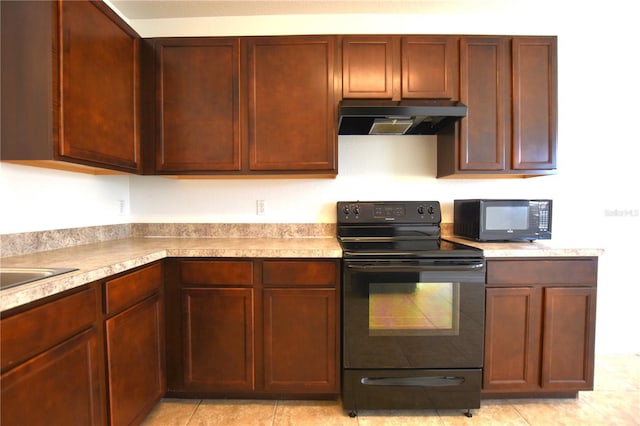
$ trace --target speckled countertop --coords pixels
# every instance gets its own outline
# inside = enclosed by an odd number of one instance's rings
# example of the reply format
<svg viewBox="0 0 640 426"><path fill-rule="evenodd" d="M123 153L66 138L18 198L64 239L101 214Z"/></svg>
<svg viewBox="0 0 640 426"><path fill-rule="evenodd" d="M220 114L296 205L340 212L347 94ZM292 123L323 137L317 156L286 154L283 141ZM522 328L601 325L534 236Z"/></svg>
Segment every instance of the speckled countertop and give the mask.
<svg viewBox="0 0 640 426"><path fill-rule="evenodd" d="M339 258L343 254L336 238L322 237L298 238L173 238L129 238L14 256L0 259L0 265L4 267L64 267L79 268L76 271L7 289L0 291L0 312L73 288L168 257L240 257Z"/></svg>
<svg viewBox="0 0 640 426"><path fill-rule="evenodd" d="M478 242L454 236L442 236L446 240L482 249L485 258L524 257L588 257L599 256L603 254L605 250L598 248L584 248L574 244L553 240L540 240L532 242Z"/></svg>
<svg viewBox="0 0 640 426"><path fill-rule="evenodd" d="M210 237L204 238L190 237L133 237L0 258L0 267L66 267L79 268L75 271L0 291L0 312L153 262L169 257L236 257L341 258L342 251L336 238L324 235L299 238L293 237ZM556 257L579 256L600 256L604 251L596 248L579 248L554 241L541 241L530 243L480 243L446 235L443 231L443 238L482 249L486 258L513 257Z"/></svg>

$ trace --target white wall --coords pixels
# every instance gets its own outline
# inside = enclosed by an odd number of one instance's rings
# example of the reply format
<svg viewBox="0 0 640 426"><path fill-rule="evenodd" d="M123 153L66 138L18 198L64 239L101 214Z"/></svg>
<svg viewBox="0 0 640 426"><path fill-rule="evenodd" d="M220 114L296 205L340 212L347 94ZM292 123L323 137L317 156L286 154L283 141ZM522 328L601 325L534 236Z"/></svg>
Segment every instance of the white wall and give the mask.
<svg viewBox="0 0 640 426"><path fill-rule="evenodd" d="M562 185L553 183L563 179L558 175L533 179L448 179L436 179L436 136L392 136L382 137L360 136L340 136L339 141L339 175L334 179L234 179L184 180L160 177L145 177L135 176L131 178L132 222L164 222L169 221L192 222L286 222L298 223L317 222L332 223L336 221L335 203L339 200L396 200L411 199L438 200L443 204L445 222L452 222L452 203L454 198L471 197L555 197ZM267 214L259 217L256 212L256 200L266 200Z"/></svg>
<svg viewBox="0 0 640 426"><path fill-rule="evenodd" d="M397 15L233 17L229 18L140 21L130 22L143 36L185 35L255 35L311 33L558 34L559 98L559 175L528 179L435 180L435 137L339 137L339 176L335 179L246 179L177 180L160 177L96 177L7 165L0 167L2 198L0 233L126 222L335 222L335 201L355 199L433 199L443 202L445 223L452 221L451 206L453 198L476 197L548 197L554 199L554 239L607 250L600 260L597 335L597 352L640 352L640 340L623 329L637 322L636 301L640 296L640 280L636 270L635 246L640 239L640 200L637 171L640 137L636 129L640 113L640 70L637 63L638 32L632 1L612 0L601 9L593 2L581 2L578 11L571 2L512 1L474 2L469 1L437 2L437 14L426 16ZM255 200L267 200L267 215L255 215ZM130 211L121 216L117 207L120 199L130 200Z"/></svg>
<svg viewBox="0 0 640 426"><path fill-rule="evenodd" d="M100 176L31 167L0 162L0 235L15 233L112 224L129 223L130 193L128 175Z"/></svg>

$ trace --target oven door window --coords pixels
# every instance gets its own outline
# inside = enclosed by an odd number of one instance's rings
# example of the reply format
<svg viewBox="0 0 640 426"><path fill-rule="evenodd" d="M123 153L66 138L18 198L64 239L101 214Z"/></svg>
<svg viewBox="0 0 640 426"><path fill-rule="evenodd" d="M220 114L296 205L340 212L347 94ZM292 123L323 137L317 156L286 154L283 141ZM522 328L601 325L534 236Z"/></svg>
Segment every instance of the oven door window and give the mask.
<svg viewBox="0 0 640 426"><path fill-rule="evenodd" d="M455 274L447 273L448 279L438 273L424 272L417 273L403 272L364 272L360 269L347 267L343 280L343 361L345 368L449 368L453 366L463 368L476 368L482 365L484 334L484 282L469 282L456 278Z"/></svg>
<svg viewBox="0 0 640 426"><path fill-rule="evenodd" d="M460 292L459 283L428 282L406 283L369 283L369 336L436 336L459 335L459 314Z"/></svg>

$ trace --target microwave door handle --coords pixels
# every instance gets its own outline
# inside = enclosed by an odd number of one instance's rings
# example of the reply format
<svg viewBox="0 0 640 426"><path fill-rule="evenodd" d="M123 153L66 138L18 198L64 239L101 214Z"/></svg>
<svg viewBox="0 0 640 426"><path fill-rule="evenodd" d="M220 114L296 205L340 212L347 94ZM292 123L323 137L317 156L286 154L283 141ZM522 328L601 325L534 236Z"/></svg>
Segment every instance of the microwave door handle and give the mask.
<svg viewBox="0 0 640 426"><path fill-rule="evenodd" d="M382 265L364 264L360 265L350 264L346 265L347 269L354 271L367 272L417 272L448 271L471 271L480 269L484 267L484 263L472 263L474 264L462 265L451 265L429 266L408 265L402 264L388 264Z"/></svg>

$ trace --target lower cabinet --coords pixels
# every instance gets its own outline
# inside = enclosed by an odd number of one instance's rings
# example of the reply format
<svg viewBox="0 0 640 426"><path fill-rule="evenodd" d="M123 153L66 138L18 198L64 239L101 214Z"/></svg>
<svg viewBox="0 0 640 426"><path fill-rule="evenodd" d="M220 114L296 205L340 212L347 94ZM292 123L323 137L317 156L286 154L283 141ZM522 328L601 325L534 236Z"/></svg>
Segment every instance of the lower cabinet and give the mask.
<svg viewBox="0 0 640 426"><path fill-rule="evenodd" d="M108 281L104 284L106 313L105 328L109 417L112 425L139 424L164 394L166 387L164 358L163 295L163 276L161 264L158 263Z"/></svg>
<svg viewBox="0 0 640 426"><path fill-rule="evenodd" d="M336 272L338 268L334 261L288 261L264 261L263 266L263 343L264 387L266 391L282 393L307 393L330 394L338 392L339 363L338 348L339 324L336 289L337 285Z"/></svg>
<svg viewBox="0 0 640 426"><path fill-rule="evenodd" d="M333 398L340 394L340 359L340 259L191 259L183 258L157 263L1 313L0 327L0 351L1 425L139 424L162 396L200 397ZM597 257L562 258L488 259L487 270L485 353L483 380L483 397L544 396L570 396L593 387Z"/></svg>
<svg viewBox="0 0 640 426"><path fill-rule="evenodd" d="M167 263L167 299L172 301L167 306L167 352L168 394L174 396L244 397L255 396L336 396L339 391L338 312L339 260L204 259L200 260L176 259Z"/></svg>
<svg viewBox="0 0 640 426"><path fill-rule="evenodd" d="M156 263L2 313L0 324L1 425L71 425L139 424L166 392L179 396L260 397L336 397L339 393L339 259L170 259L164 263Z"/></svg>
<svg viewBox="0 0 640 426"><path fill-rule="evenodd" d="M184 380L185 388L196 391L201 390L216 389L222 391L250 391L254 389L253 370L253 333L252 324L253 288L184 288L182 292L183 318L183 332Z"/></svg>
<svg viewBox="0 0 640 426"><path fill-rule="evenodd" d="M574 395L581 390L593 389L597 266L597 258L547 259L490 259L487 264L486 317L483 396L542 395Z"/></svg>
<svg viewBox="0 0 640 426"><path fill-rule="evenodd" d="M166 392L164 348L163 269L160 262L100 281L3 312L0 319L1 425L122 425L139 424Z"/></svg>
<svg viewBox="0 0 640 426"><path fill-rule="evenodd" d="M98 315L100 298L98 285L90 285L54 300L28 306L15 312L4 312L0 322L1 398L0 423L4 426L19 425L106 425L104 366L102 350L101 331Z"/></svg>

